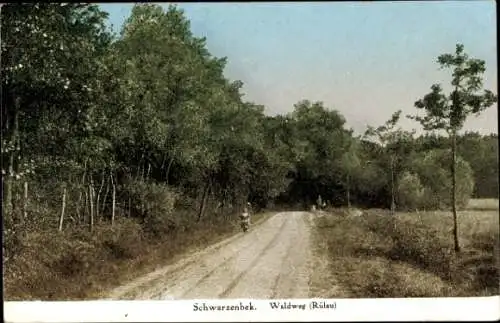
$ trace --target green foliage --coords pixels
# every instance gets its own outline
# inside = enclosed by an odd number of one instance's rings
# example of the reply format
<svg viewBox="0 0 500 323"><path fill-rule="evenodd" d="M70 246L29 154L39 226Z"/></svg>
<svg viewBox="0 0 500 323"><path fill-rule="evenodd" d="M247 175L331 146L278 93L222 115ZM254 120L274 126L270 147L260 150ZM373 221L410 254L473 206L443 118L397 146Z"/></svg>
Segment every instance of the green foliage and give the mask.
<svg viewBox="0 0 500 323"><path fill-rule="evenodd" d="M467 132L462 135L457 136L457 152L462 158L468 162L472 169L475 183L473 196L477 198L494 198L498 197L498 137L496 134L484 135L474 132ZM430 132L417 137L413 145L413 150L423 152L435 149L446 149L450 147L451 143L450 138Z"/></svg>
<svg viewBox="0 0 500 323"><path fill-rule="evenodd" d="M344 171L347 176L353 176L355 172L359 171L361 166L361 161L359 157L359 151L358 142L353 138L352 142L349 143L346 152L342 155L341 160L341 164Z"/></svg>
<svg viewBox="0 0 500 323"><path fill-rule="evenodd" d="M448 95L444 94L441 84L435 84L431 86L431 92L415 103L416 108L425 111L425 116L416 116L412 118L420 122L426 130L442 129L452 133L462 128L468 116L475 114L476 116L492 105L497 101L497 97L489 90L485 90L481 93L483 80L482 76L486 69L484 61L479 59L471 58L464 52L464 46L458 43L454 54L444 54L439 56L437 61L442 69L447 68L452 69L452 79L451 84L453 88L452 92Z"/></svg>
<svg viewBox="0 0 500 323"><path fill-rule="evenodd" d="M474 197L493 198L497 198L499 195L498 189L499 185L498 180L498 137L495 133L484 137L477 133L466 133L458 138L458 152L470 165L473 171L475 184L474 191Z"/></svg>
<svg viewBox="0 0 500 323"><path fill-rule="evenodd" d="M397 110L385 124L377 128L369 127L365 138L355 138L351 130L345 129L345 118L337 111L326 108L322 102L299 101L289 115L265 116L263 106L243 101L241 81L230 81L223 75L227 59L212 56L206 47L206 39L194 36L184 12L174 5L165 10L157 4L136 4L118 36L112 34L105 26L107 14L93 4L9 4L2 7L2 62L3 138L2 150L3 172L13 183L9 201L22 201L22 180L32 181L40 200L49 199L47 206L56 209L61 205L62 187L68 187L68 212L89 216L88 184L93 185L95 201L99 197L109 211L111 184L123 185L126 178L136 178L137 192L118 194L116 204L127 210L131 195L139 203L144 192L155 185L168 185L191 200L199 200L206 190L212 200L235 206L248 199L262 206L275 201L313 201L319 194L328 202L344 204L347 190L354 203L387 206L392 174L397 180L408 165L410 152L441 148L442 139L433 142L414 140L413 133L396 128L402 112ZM484 63L466 56L461 46L454 56L444 55L438 60L443 67L455 67L454 82L463 95L443 97L439 87L418 106L427 106L436 117L450 117L457 110L457 125L468 112L480 112L495 99L489 91L478 97ZM492 168L496 157L491 154L491 144L470 136L459 142L460 152L473 168L478 194L495 191ZM452 102L461 102L470 108L459 110ZM144 217L144 212L123 211ZM366 143L367 138L375 139L374 143Z"/></svg>
<svg viewBox="0 0 500 323"><path fill-rule="evenodd" d="M411 168L419 177L424 188L424 199L425 203L424 207L431 209L448 207L452 204L451 197L451 174L449 167L451 157L448 150L431 150L414 156ZM469 164L459 156L457 156L457 206L461 208L466 206L472 194L474 187L474 183L473 174Z"/></svg>
<svg viewBox="0 0 500 323"><path fill-rule="evenodd" d="M149 183L138 180L134 180L127 183L123 189L130 198L135 213L142 218L146 232L155 236L159 236L170 233L176 226L176 222L174 212L174 207L179 196L167 186L163 184Z"/></svg>
<svg viewBox="0 0 500 323"><path fill-rule="evenodd" d="M387 182L389 186L391 202L390 203L392 211L395 211L396 205L396 200L397 180L406 167L407 159L408 154L412 151L412 145L414 141L414 136L415 132L413 129L411 132L402 130L401 127L396 128L401 116L401 110L398 110L382 125L376 128L369 126L365 132L364 138L373 140L381 146L378 148L381 153L378 158L379 163L383 164L390 170L387 173L388 178Z"/></svg>
<svg viewBox="0 0 500 323"><path fill-rule="evenodd" d="M413 210L417 209L423 205L424 189L423 185L422 185L418 176L406 170L401 176L398 182L397 193L398 205L400 209Z"/></svg>

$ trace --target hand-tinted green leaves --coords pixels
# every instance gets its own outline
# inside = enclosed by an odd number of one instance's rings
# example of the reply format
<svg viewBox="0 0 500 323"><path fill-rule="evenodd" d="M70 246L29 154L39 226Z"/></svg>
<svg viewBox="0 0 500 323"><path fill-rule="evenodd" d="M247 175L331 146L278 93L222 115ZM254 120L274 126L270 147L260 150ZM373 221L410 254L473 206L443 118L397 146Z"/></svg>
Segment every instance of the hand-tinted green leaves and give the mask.
<svg viewBox="0 0 500 323"><path fill-rule="evenodd" d="M496 96L490 91L486 90L483 94L478 93L482 87L482 75L486 69L485 62L479 59L471 58L464 52L464 46L457 43L455 54L443 54L438 57L438 62L442 68L448 68L452 69L452 77L451 84L453 89L448 96L444 94L441 86L436 84L431 87L431 92L427 94L421 99L415 102L415 108L425 111L425 117L412 117L417 121L427 130L431 130L442 129L447 131L458 130L462 128L468 116L472 114L479 114L487 108L494 104L497 100Z"/></svg>

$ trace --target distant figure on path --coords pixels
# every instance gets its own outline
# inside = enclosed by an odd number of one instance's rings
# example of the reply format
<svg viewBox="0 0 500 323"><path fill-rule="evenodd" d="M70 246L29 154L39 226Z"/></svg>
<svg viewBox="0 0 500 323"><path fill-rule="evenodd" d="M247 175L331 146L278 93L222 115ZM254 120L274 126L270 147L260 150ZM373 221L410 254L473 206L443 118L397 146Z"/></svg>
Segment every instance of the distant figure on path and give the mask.
<svg viewBox="0 0 500 323"><path fill-rule="evenodd" d="M318 194L318 198L316 202L317 202L317 206L318 210L321 210L323 205L322 199L320 194L319 196Z"/></svg>
<svg viewBox="0 0 500 323"><path fill-rule="evenodd" d="M253 216L253 210L252 206L250 202L247 202L246 211L247 212L249 217L248 220L248 221L250 225L252 214Z"/></svg>
<svg viewBox="0 0 500 323"><path fill-rule="evenodd" d="M248 204L244 207L242 214L240 216L241 226L244 232L245 232L249 229L250 223L251 213L250 215L249 209L250 203L246 203Z"/></svg>

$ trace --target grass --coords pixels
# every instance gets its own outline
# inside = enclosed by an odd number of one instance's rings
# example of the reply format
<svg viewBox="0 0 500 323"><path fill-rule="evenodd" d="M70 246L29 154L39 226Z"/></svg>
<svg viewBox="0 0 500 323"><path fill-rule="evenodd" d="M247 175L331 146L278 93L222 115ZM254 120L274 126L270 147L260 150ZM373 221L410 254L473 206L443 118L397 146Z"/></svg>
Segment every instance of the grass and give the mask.
<svg viewBox="0 0 500 323"><path fill-rule="evenodd" d="M73 300L96 299L104 297L109 290L137 277L176 261L186 253L220 241L240 231L237 220L220 219L216 220L212 217L205 217L198 223L178 229L159 239L150 239L140 224L131 218L119 217L114 227L107 225L97 226L92 234L83 230L51 231L28 233L20 242L20 251L18 256L4 265L4 290L5 300ZM254 225L265 220L275 213L269 212L254 214L253 221Z"/></svg>
<svg viewBox="0 0 500 323"><path fill-rule="evenodd" d="M338 213L316 219L316 244L324 245L316 251L317 256L328 260L328 270L335 279L320 283L327 284L322 290L324 297L426 297L479 296L497 295L499 291L499 278L498 274L499 254L498 208L494 209L494 202L474 201L469 209L459 212L459 233L462 250L458 255L453 252L452 219L450 212L397 213L394 217L385 211L368 210L361 216L343 216ZM476 210L479 204L481 211Z"/></svg>
<svg viewBox="0 0 500 323"><path fill-rule="evenodd" d="M499 208L499 200L497 199L471 199L467 208L469 210L477 210L481 211L498 210Z"/></svg>

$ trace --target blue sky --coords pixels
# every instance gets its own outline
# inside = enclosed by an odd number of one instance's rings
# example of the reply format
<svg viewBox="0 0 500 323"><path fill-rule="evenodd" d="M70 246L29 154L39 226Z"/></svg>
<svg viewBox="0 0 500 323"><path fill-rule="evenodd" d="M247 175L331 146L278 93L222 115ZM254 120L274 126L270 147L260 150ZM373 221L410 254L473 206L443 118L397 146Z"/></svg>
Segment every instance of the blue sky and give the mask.
<svg viewBox="0 0 500 323"><path fill-rule="evenodd" d="M474 1L386 2L364 3L360 2L220 3L181 3L195 36L207 36L207 45L212 55L229 57L225 76L244 81L245 99L265 105L267 114L285 113L293 110L293 104L302 99L323 101L327 107L339 110L346 118L348 125L362 132L367 124L376 125L383 123L396 109L402 109L404 114L415 113L414 102L428 92L432 83L449 83L449 74L439 70L435 60L439 54L454 51L456 42L462 42L469 55L486 60L485 87L497 92L497 77L495 1ZM471 118L465 129L484 133L497 132L497 105L477 118ZM130 13L133 3L100 5L109 15L110 24L118 31ZM406 128L419 128L413 121L403 120L402 125Z"/></svg>

